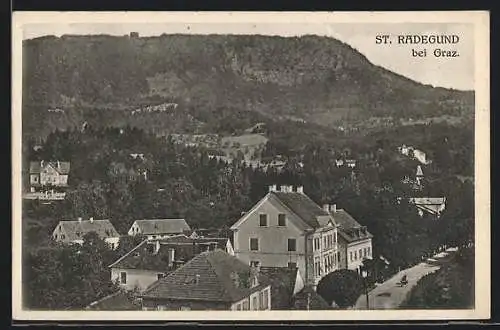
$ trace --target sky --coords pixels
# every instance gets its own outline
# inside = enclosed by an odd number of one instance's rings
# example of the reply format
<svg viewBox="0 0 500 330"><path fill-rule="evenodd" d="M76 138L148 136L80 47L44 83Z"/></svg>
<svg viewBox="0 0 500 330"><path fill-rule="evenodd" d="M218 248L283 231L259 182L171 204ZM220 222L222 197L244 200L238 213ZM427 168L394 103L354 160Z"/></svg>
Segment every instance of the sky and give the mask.
<svg viewBox="0 0 500 330"><path fill-rule="evenodd" d="M239 23L235 22L227 23L214 22L206 23L195 22L191 23L178 22L164 23L65 23L49 23L27 24L23 25L23 38L28 39L48 35L60 36L64 34L95 34L126 35L133 31L138 33L142 36L157 36L163 34L253 34L287 36L296 36L311 34L336 38L348 44L366 56L373 64L378 65L419 82L435 86L465 90L474 90L474 25L465 23L329 23L289 23L281 21L277 23L271 22ZM406 34L457 34L461 40L456 44L452 45L421 45L397 44L397 36ZM451 58L435 57L432 52L437 48L455 50L460 56ZM375 35L389 34L394 42L390 45L375 44ZM421 50L427 47L427 57L412 57L412 49Z"/></svg>

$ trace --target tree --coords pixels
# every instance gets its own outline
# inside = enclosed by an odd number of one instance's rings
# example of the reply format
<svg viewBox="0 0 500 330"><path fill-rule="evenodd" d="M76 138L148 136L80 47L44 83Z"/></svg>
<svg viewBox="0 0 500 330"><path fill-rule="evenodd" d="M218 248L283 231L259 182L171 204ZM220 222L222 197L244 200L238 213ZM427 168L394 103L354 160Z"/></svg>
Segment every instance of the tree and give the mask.
<svg viewBox="0 0 500 330"><path fill-rule="evenodd" d="M317 292L330 306L334 301L340 308L346 308L354 305L359 297L362 293L364 288L362 279L356 271L346 269L342 269L331 273L322 278L318 284L317 288Z"/></svg>

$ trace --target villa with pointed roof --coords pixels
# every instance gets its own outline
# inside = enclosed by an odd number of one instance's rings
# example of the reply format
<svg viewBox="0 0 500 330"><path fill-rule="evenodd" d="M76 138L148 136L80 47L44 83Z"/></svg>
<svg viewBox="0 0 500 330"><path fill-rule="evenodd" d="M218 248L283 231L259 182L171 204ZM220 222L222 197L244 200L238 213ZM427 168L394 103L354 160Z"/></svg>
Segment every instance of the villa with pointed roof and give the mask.
<svg viewBox="0 0 500 330"><path fill-rule="evenodd" d="M135 220L128 232L129 236L141 235L145 236L149 239L157 239L186 233L191 231L191 227L187 223L185 219L146 219L142 220Z"/></svg>
<svg viewBox="0 0 500 330"><path fill-rule="evenodd" d="M337 209L335 205L326 205L322 207L317 204L304 193L303 187L283 186L271 185L266 195L237 221L232 227L235 256L250 265L262 267L297 267L304 278L305 284L314 286L326 275L338 269L346 268L359 270L359 266L364 258L371 258L371 243L372 235L343 209Z"/></svg>
<svg viewBox="0 0 500 330"><path fill-rule="evenodd" d="M111 220L95 220L91 218L88 220L83 220L80 218L74 221L70 220L61 220L52 233L52 237L55 241L67 244L83 244L85 235L89 233L94 232L114 249L118 247L120 235L110 221Z"/></svg>
<svg viewBox="0 0 500 330"><path fill-rule="evenodd" d="M62 188L68 186L68 178L70 170L70 162L62 161L46 161L43 160L39 161L34 161L30 162L29 174L30 176L30 188L31 192L36 192L48 187Z"/></svg>
<svg viewBox="0 0 500 330"><path fill-rule="evenodd" d="M143 310L235 310L271 310L271 290L269 279L260 273L256 267L251 267L247 264L221 250L217 250L204 252L198 255L181 267L152 284L141 294Z"/></svg>

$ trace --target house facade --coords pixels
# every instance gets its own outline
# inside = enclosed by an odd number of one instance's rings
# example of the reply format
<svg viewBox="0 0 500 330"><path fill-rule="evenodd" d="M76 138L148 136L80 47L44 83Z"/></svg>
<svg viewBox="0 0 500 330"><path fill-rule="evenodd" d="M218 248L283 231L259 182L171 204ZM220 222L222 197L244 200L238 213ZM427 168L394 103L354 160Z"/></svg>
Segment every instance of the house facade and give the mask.
<svg viewBox="0 0 500 330"><path fill-rule="evenodd" d="M56 162L47 161L30 162L30 191L34 192L42 190L47 187L67 187L70 168L70 162L54 161Z"/></svg>
<svg viewBox="0 0 500 330"><path fill-rule="evenodd" d="M84 241L84 236L90 232L94 232L109 245L112 249L116 249L118 247L120 236L112 224L109 220L95 220L91 218L88 220L82 220L81 218L75 221L67 220L60 221L58 225L55 228L52 234L52 239L58 242L66 244L78 244L82 245Z"/></svg>
<svg viewBox="0 0 500 330"><path fill-rule="evenodd" d="M338 269L339 256L337 227L328 211L314 203L309 197L304 194L302 187L283 186L278 187L274 185L269 188L269 192L248 212L241 217L231 228L234 234L234 246L235 256L247 264L262 267L297 267L307 283L315 284L325 275Z"/></svg>
<svg viewBox="0 0 500 330"><path fill-rule="evenodd" d="M135 220L128 232L128 235L131 236L142 235L151 240L157 239L164 238L175 235L183 234L192 231L190 227L184 219L147 219L143 220Z"/></svg>
<svg viewBox="0 0 500 330"><path fill-rule="evenodd" d="M259 273L257 268L251 267L221 250L217 250L204 252L198 255L181 267L151 285L141 294L143 310L230 310L234 311L247 310L256 310L263 311L271 309L271 287L267 278Z"/></svg>
<svg viewBox="0 0 500 330"><path fill-rule="evenodd" d="M182 234L162 239L150 240L145 240L138 245L133 249L109 266L111 270L111 281L116 283L125 290L137 290L142 292L150 285L167 274L178 268L200 253L220 249L231 255L234 253L230 240L226 238L191 238Z"/></svg>
<svg viewBox="0 0 500 330"><path fill-rule="evenodd" d="M420 217L422 217L425 215L429 215L434 217L439 218L446 207L446 197L416 197L414 198L410 198L409 201L410 203L414 204Z"/></svg>

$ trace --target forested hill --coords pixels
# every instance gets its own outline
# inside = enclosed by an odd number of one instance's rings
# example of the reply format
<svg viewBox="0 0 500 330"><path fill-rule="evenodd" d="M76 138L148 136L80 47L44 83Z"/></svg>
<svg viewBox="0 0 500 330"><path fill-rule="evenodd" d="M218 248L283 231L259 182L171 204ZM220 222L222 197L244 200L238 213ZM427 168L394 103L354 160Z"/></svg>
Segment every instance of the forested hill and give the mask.
<svg viewBox="0 0 500 330"><path fill-rule="evenodd" d="M164 123L166 130L194 130L212 121L224 119L211 114L222 113L232 121L235 113L250 121L288 119L303 121L334 127L347 122L359 123L373 118L416 119L445 116L472 117L475 93L444 89L420 84L372 64L360 53L346 44L331 38L314 36L286 37L247 35L163 35L158 37L79 36L43 37L24 41L24 83L23 110L25 130L37 131L45 129L49 121L60 126L74 126L96 117L100 124L119 125L133 122L131 111L142 106L164 104L176 104L175 113L167 111L154 118L153 123ZM63 110L59 112L47 112L52 108Z"/></svg>

